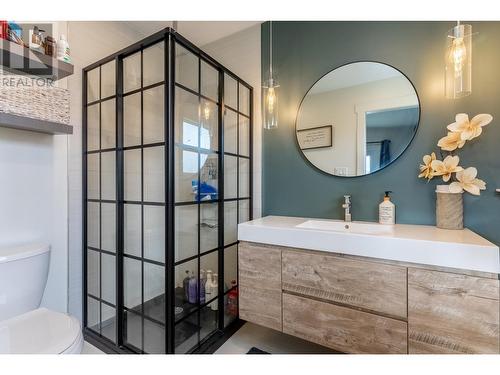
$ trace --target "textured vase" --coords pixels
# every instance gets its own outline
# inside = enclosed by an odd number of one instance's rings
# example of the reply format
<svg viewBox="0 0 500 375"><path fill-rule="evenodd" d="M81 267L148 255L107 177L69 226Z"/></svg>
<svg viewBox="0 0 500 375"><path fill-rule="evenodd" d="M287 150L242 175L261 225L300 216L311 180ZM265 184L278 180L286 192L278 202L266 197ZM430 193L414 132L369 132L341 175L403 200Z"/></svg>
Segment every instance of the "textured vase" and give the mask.
<svg viewBox="0 0 500 375"><path fill-rule="evenodd" d="M463 229L463 193L449 193L449 185L438 185L436 188L436 225L438 228L445 229L458 230Z"/></svg>

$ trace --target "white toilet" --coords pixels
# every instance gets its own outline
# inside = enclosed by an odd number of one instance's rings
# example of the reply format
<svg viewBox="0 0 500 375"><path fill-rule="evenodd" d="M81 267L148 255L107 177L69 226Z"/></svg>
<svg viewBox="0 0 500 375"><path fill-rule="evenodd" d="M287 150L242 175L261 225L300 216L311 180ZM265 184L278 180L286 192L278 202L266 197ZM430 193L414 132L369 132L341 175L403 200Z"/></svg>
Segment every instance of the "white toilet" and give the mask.
<svg viewBox="0 0 500 375"><path fill-rule="evenodd" d="M50 246L42 244L32 244L22 246L0 247L0 354L77 354L81 352L83 344L83 337L79 320L69 315L39 307L47 280L50 256Z"/></svg>

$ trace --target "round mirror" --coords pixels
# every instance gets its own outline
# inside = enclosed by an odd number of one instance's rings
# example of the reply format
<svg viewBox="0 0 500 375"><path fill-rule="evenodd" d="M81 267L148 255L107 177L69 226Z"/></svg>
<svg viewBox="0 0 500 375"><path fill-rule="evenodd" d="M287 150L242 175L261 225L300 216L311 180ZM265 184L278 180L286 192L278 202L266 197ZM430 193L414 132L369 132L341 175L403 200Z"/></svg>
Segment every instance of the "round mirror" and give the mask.
<svg viewBox="0 0 500 375"><path fill-rule="evenodd" d="M401 155L409 145L415 134L419 123L420 113L420 106L415 88L405 75L395 68L385 64L374 62L355 62L336 68L319 79L306 94L301 103L296 120L296 133L298 145L305 158L320 170L333 175L350 177L366 175L377 171L389 165Z"/></svg>

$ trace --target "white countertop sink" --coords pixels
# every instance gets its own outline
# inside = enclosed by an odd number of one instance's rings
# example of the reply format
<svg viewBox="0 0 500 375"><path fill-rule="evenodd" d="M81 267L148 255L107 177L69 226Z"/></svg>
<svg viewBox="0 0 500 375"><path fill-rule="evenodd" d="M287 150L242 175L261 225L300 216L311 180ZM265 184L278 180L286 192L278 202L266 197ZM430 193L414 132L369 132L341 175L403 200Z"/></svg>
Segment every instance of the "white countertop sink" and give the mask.
<svg viewBox="0 0 500 375"><path fill-rule="evenodd" d="M380 234L390 234L394 232L393 226L366 222L348 222L329 220L308 220L296 226L297 228L312 229L342 232L346 233L375 235Z"/></svg>
<svg viewBox="0 0 500 375"><path fill-rule="evenodd" d="M302 218L297 217L270 216L238 224L238 239L244 241L353 255L422 264L500 274L500 248L469 229L457 230L443 230L433 226L398 224L392 226L366 222L347 222L336 220Z"/></svg>

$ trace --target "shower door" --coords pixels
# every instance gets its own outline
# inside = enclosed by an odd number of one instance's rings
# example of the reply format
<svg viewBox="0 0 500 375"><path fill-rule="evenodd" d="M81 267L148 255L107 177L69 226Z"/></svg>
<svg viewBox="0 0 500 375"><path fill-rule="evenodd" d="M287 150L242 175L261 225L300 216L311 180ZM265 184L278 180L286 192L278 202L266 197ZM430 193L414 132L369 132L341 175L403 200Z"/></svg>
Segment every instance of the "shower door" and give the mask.
<svg viewBox="0 0 500 375"><path fill-rule="evenodd" d="M252 88L240 79L171 29L167 29L84 69L84 310L85 334L113 350L146 353L183 353L192 352L237 320L237 223L251 219L251 182Z"/></svg>

